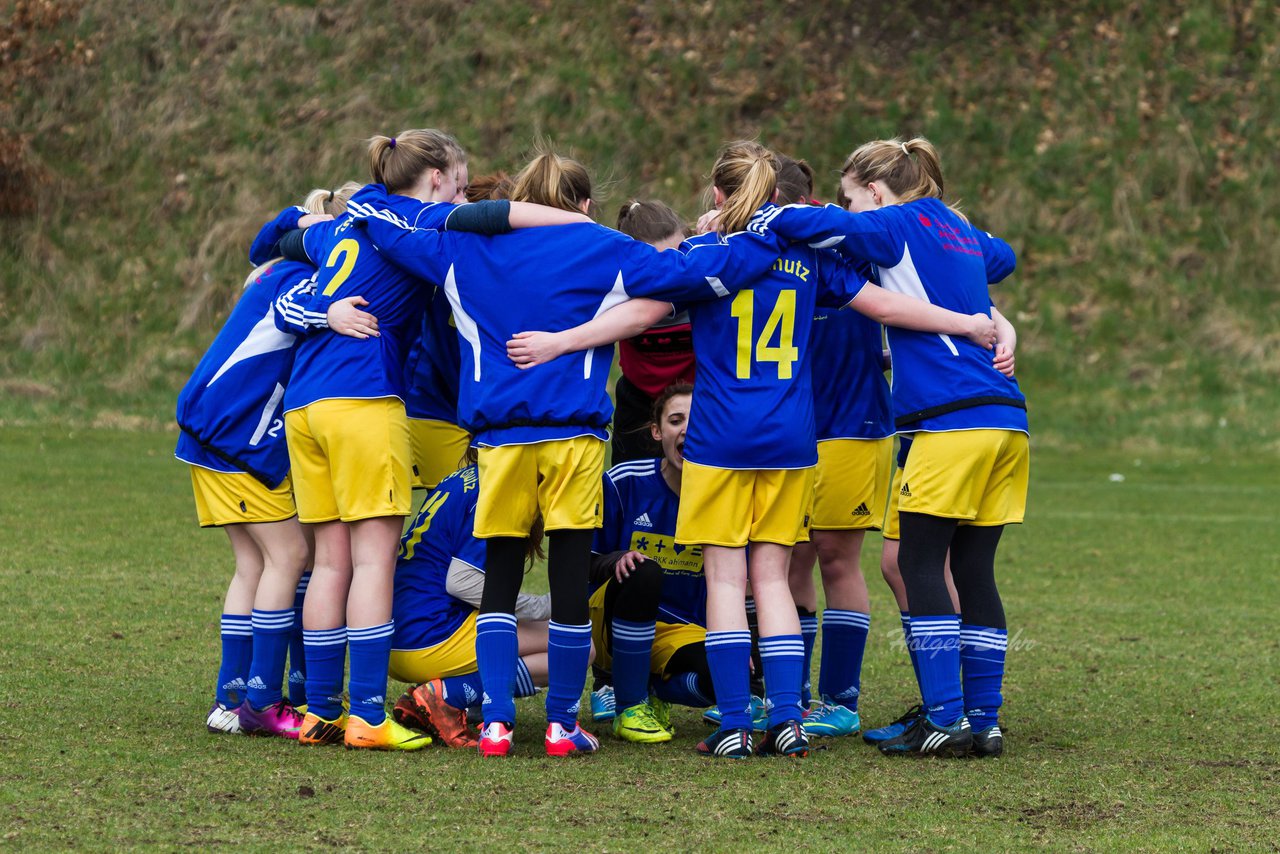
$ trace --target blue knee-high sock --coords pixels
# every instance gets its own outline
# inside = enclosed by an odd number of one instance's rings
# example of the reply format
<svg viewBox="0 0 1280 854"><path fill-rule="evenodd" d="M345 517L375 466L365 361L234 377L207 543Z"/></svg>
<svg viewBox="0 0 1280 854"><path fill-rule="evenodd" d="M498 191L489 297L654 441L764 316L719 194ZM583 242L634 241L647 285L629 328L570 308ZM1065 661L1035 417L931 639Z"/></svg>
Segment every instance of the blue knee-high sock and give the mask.
<svg viewBox="0 0 1280 854"><path fill-rule="evenodd" d="M308 698L308 712L328 721L335 721L342 715L342 694L346 661L347 631L345 625L336 628L319 630L304 630L303 634L308 664L306 689Z"/></svg>
<svg viewBox="0 0 1280 854"><path fill-rule="evenodd" d="M919 689L921 682L918 652L912 639L910 623L910 616L908 612L902 610L900 617L904 640L906 647L913 669L918 689Z"/></svg>
<svg viewBox="0 0 1280 854"><path fill-rule="evenodd" d="M444 687L443 697L444 701L453 708L464 710L479 701L483 693L483 686L479 672L475 671L467 674L445 677L441 680Z"/></svg>
<svg viewBox="0 0 1280 854"><path fill-rule="evenodd" d="M536 695L538 689L535 685L530 672L523 658L518 657L516 660L516 671L514 687L514 696L520 698L532 696Z"/></svg>
<svg viewBox="0 0 1280 854"><path fill-rule="evenodd" d="M820 667L819 689L824 701L837 703L856 713L858 706L861 670L869 629L870 615L856 611L828 609L823 612L822 624L823 644Z"/></svg>
<svg viewBox="0 0 1280 854"><path fill-rule="evenodd" d="M578 711L585 682L585 676L590 657L591 633L591 624L573 625L557 623L553 620L549 625L548 656L549 682L546 701L547 723L559 723L568 730L576 726ZM617 669L615 660L614 677L617 682Z"/></svg>
<svg viewBox="0 0 1280 854"><path fill-rule="evenodd" d="M678 673L665 680L654 678L653 691L656 696L666 702L696 708L704 708L714 703L714 692L712 687L704 684L698 673L694 672Z"/></svg>
<svg viewBox="0 0 1280 854"><path fill-rule="evenodd" d="M290 704L296 707L306 704L305 682L306 678L305 647L302 627L303 623L302 612L305 593L311 577L311 571L303 573L296 589L293 608L294 616L293 629L290 638L288 658L288 688Z"/></svg>
<svg viewBox="0 0 1280 854"><path fill-rule="evenodd" d="M917 649L920 672L922 696L926 713L931 721L938 726L950 726L964 715L963 695L960 676L959 616L930 615L911 618L912 640Z"/></svg>
<svg viewBox="0 0 1280 854"><path fill-rule="evenodd" d="M802 635L778 635L760 637L760 649L763 665L770 728L788 721L797 721L801 719L800 693L804 663L804 644Z"/></svg>
<svg viewBox="0 0 1280 854"><path fill-rule="evenodd" d="M804 647L803 679L801 689L801 704L803 708L808 708L812 701L811 678L813 652L816 642L819 626L817 612L797 607L797 611L799 618ZM824 636L823 662L825 661L827 640Z"/></svg>
<svg viewBox="0 0 1280 854"><path fill-rule="evenodd" d="M253 641L253 653L248 684L248 701L254 709L262 710L282 700L282 684L285 662L293 630L294 612L292 608L277 610L260 610L255 608L252 613Z"/></svg>
<svg viewBox="0 0 1280 854"><path fill-rule="evenodd" d="M372 726L379 726L385 718L385 697L388 674L388 665L394 630L394 620L379 625L356 628L348 627L348 640L350 660L350 670L348 683L351 714L359 717Z"/></svg>
<svg viewBox="0 0 1280 854"><path fill-rule="evenodd" d="M222 614L220 628L222 653L215 693L217 702L228 708L235 708L242 704L246 698L247 685L252 654L252 632L251 617L247 615Z"/></svg>
<svg viewBox="0 0 1280 854"><path fill-rule="evenodd" d="M655 630L655 621L635 622L614 617L612 621L612 666L616 708L620 711L646 701Z"/></svg>
<svg viewBox="0 0 1280 854"><path fill-rule="evenodd" d="M962 624L960 628L960 656L962 672L965 713L974 732L980 732L998 724L998 712L1002 702L1001 691L1007 647L1007 630L994 628Z"/></svg>
<svg viewBox="0 0 1280 854"><path fill-rule="evenodd" d="M494 612L479 614L476 623L476 653L483 690L483 711L485 724L501 721L514 725L516 715L513 695L518 647L515 614Z"/></svg>
<svg viewBox="0 0 1280 854"><path fill-rule="evenodd" d="M721 729L751 729L753 724L750 705L751 701L749 678L751 647L751 636L748 630L731 631L708 631L705 640L706 657L711 674L718 707L721 714Z"/></svg>

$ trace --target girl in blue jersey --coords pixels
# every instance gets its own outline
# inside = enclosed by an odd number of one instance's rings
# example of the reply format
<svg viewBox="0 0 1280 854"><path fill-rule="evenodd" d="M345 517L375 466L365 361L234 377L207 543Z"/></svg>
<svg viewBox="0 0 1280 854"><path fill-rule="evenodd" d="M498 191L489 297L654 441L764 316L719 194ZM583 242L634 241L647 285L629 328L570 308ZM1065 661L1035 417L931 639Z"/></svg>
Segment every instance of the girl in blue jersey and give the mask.
<svg viewBox="0 0 1280 854"><path fill-rule="evenodd" d="M444 282L462 344L463 363L459 401L459 420L476 434L483 491L476 512L475 535L488 540L484 596L477 624L477 654L486 695L481 754L499 756L509 753L515 712L511 691L515 645L514 603L522 581L522 558L535 511L542 510L550 540L548 569L553 607L549 645L548 727L544 743L549 756L594 751L599 743L576 724L590 645L587 588L592 532L601 518L604 442L611 409L605 386L612 349L600 348L523 372L506 358L506 342L515 332L548 322L548 314L566 329L584 322L634 295L665 299L714 297L738 281L751 281L777 259L778 242L750 230L688 253L664 252L592 223L513 234L489 240L459 234L414 230L383 216L368 216L361 219L383 255L430 279ZM512 197L582 212L591 205L591 182L582 164L548 153L537 157L518 175Z"/></svg>
<svg viewBox="0 0 1280 854"><path fill-rule="evenodd" d="M963 341L890 327L887 336L894 359L893 400L897 430L914 435L900 490L900 565L909 605L912 642L917 650L925 714L900 735L879 744L885 754L999 755L1004 741L997 722L1008 630L994 575L994 556L1004 525L1023 521L1029 467L1026 404L1017 382L995 370L989 355ZM976 228L941 201L944 185L936 151L926 139L882 140L861 145L846 162L841 183L847 199L866 211L852 214L835 208L783 208L770 225L790 237L843 245L850 254L872 264L873 275L885 287L961 310L991 310L987 286L1012 271L1015 257L1007 245ZM955 613L943 578L948 552L963 620Z"/></svg>
<svg viewBox="0 0 1280 854"><path fill-rule="evenodd" d="M837 257L802 247L789 247L768 271L751 279L723 282L707 300L690 304L698 378L690 414L676 542L683 546L702 546L708 591L706 652L722 717L721 728L698 746L703 755L740 758L752 754L748 674L750 642L745 607L748 541L751 545L751 580L760 617L761 649L772 708L762 752L804 755L808 749L798 705L804 650L786 576L790 549L803 529L810 474L816 458L807 347L816 302L870 311L880 319L987 339L994 334L990 319L980 313L964 316L872 288ZM712 172L721 230L686 243L690 254L729 242L775 191L775 157L756 142L737 142L724 147ZM595 329L570 330L561 340L595 344L618 326L603 316ZM526 337L536 362L546 337ZM623 306L617 312L644 312L653 306ZM759 217L767 222L779 209L766 209ZM550 351L562 345L553 338Z"/></svg>
<svg viewBox="0 0 1280 854"><path fill-rule="evenodd" d="M466 708L479 703L483 693L476 657L476 618L484 580L485 542L472 536L480 482L474 463L446 477L427 498L420 513L402 539L394 582L393 616L396 624L389 674L396 680L417 684L401 697L392 713L400 723L429 731L449 747L477 747L477 741L466 725ZM548 597L522 595L516 604L518 653L516 683L518 696L533 695L536 685L546 685Z"/></svg>
<svg viewBox="0 0 1280 854"><path fill-rule="evenodd" d="M803 728L809 736L844 736L859 730L858 703L862 659L869 630L870 614L867 586L860 567L860 551L866 531L877 527L882 519L891 468L893 429L888 385L884 377L880 325L858 312L832 310L819 306L812 327L813 399L818 454L809 524L810 541L795 544L789 571L790 589L795 600L805 652L801 704L805 711ZM808 204L813 194L813 171L806 162L780 156L779 203ZM810 710L810 661L818 631L817 598L813 571L816 560L820 570L826 606L822 617L823 641L818 684L819 704Z"/></svg>
<svg viewBox="0 0 1280 854"><path fill-rule="evenodd" d="M247 279L244 293L178 397L177 418L181 431L174 456L189 464L200 525L224 527L232 546L237 568L225 597L222 619L223 655L214 702L206 721L209 731L272 735L297 738L301 717L281 692L282 677L294 627L296 598L312 547L295 515L280 401L294 361L295 333L276 330L273 305L279 295L315 272L309 265L264 258L255 246L250 257L261 265ZM322 221L343 210L349 193L315 190L303 205L286 211L287 228ZM302 673L302 664L295 648L294 670Z"/></svg>
<svg viewBox="0 0 1280 854"><path fill-rule="evenodd" d="M387 261L348 218L313 226L301 235L303 255L316 261L315 295L306 317L324 317L331 303L359 295L377 321L377 337L363 338L319 332L301 342L284 400L286 432L301 521L315 526L315 567L304 609L309 709L299 742L312 745L344 741L348 747L413 750L430 740L406 729L384 714L387 665L394 629L391 612L396 547L410 504L410 442L403 401L405 350L419 328L429 292L422 282ZM465 227L494 231L512 226L569 221L563 213L498 204L457 207L467 182L466 156L454 138L439 131L423 129L372 139L369 148L372 178L383 185L366 190L384 202L383 214L424 227ZM347 644L350 648L350 716L344 718L340 703ZM359 208L359 192L350 205Z"/></svg>
<svg viewBox="0 0 1280 854"><path fill-rule="evenodd" d="M591 617L599 655L611 659L618 711L613 721L613 733L624 740L644 743L663 742L671 739L669 703L703 708L714 703L714 691L704 645L706 589L700 548L677 545L675 537L684 462L683 449L693 387L685 382L670 385L653 404L650 433L662 449L662 458L623 462L608 470L604 482L605 508L603 525L596 535L592 573Z"/></svg>

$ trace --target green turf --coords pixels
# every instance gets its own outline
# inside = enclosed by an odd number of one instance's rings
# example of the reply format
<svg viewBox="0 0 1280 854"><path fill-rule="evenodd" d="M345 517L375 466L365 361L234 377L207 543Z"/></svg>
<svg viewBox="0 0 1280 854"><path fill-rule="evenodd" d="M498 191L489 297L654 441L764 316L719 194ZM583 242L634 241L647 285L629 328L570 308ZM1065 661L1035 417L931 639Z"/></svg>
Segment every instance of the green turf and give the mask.
<svg viewBox="0 0 1280 854"><path fill-rule="evenodd" d="M1273 850L1280 819L1276 609L1280 465L1274 460L1035 452L1029 524L1008 533L1001 554L1003 590L1013 636L1004 717L1009 752L999 761L889 760L855 740L826 743L807 761L708 762L691 753L704 728L693 711L676 711L676 741L656 748L624 745L606 737L600 756L554 762L541 757L537 704L522 704L516 758L499 763L437 748L417 755L363 754L204 733L218 651L218 615L231 557L222 533L196 529L186 470L171 458L172 434L107 431L61 432L0 429L4 520L0 580L7 601L0 642L0 841L27 849L165 847L422 849L473 845L614 850L873 847L918 850L1116 849ZM909 666L898 646L897 616L885 587L872 577L873 622L864 675L863 719L875 725L897 715L911 699ZM880 540L871 538L864 563L872 575Z"/></svg>

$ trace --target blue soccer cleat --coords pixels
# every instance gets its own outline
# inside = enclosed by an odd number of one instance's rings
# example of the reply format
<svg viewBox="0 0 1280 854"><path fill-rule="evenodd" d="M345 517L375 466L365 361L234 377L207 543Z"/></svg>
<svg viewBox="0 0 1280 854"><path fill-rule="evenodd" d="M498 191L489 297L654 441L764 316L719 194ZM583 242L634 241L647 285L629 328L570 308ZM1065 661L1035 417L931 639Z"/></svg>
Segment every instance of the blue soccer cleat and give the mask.
<svg viewBox="0 0 1280 854"><path fill-rule="evenodd" d="M923 715L922 705L916 704L895 721L885 726L864 732L862 738L866 743L874 745L902 735L910 725Z"/></svg>
<svg viewBox="0 0 1280 854"><path fill-rule="evenodd" d="M804 718L802 724L806 735L814 737L838 737L856 735L860 728L860 715L843 705L824 701L812 710Z"/></svg>

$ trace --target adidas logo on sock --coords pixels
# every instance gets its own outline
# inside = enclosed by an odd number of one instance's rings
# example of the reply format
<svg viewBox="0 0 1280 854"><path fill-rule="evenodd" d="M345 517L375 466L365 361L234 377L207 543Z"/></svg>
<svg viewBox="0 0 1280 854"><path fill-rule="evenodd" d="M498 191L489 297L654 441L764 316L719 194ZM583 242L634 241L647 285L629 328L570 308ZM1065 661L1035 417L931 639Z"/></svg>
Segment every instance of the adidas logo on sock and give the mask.
<svg viewBox="0 0 1280 854"><path fill-rule="evenodd" d="M263 680L257 676L253 676L248 683L248 687L257 690L265 690L267 686Z"/></svg>
<svg viewBox="0 0 1280 854"><path fill-rule="evenodd" d="M300 670L293 670L288 677L288 681L292 684L301 684L305 682L305 676Z"/></svg>
<svg viewBox="0 0 1280 854"><path fill-rule="evenodd" d="M482 704L487 705L492 704L492 700L490 696L487 691L483 693L482 700Z"/></svg>
<svg viewBox="0 0 1280 854"><path fill-rule="evenodd" d="M468 706L473 705L476 701L476 691L469 685L464 685L464 697ZM486 699L487 701L487 694Z"/></svg>
<svg viewBox="0 0 1280 854"><path fill-rule="evenodd" d="M367 698L362 701L362 704L380 706L385 704L385 695L378 695L373 697Z"/></svg>
<svg viewBox="0 0 1280 854"><path fill-rule="evenodd" d="M852 511L852 516L870 516L871 513L866 503L862 502L856 509Z"/></svg>
<svg viewBox="0 0 1280 854"><path fill-rule="evenodd" d="M224 690L243 690L246 686L244 680L237 677L226 683L225 683L220 687Z"/></svg>
<svg viewBox="0 0 1280 854"><path fill-rule="evenodd" d="M653 528L653 524L647 512L644 512L634 520L633 525L637 527Z"/></svg>

